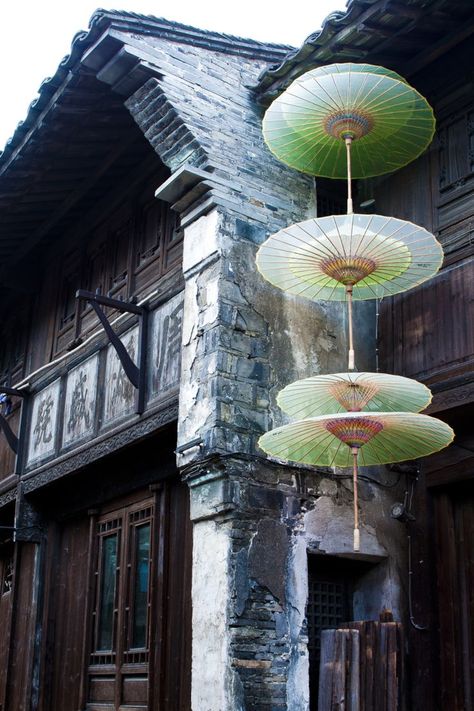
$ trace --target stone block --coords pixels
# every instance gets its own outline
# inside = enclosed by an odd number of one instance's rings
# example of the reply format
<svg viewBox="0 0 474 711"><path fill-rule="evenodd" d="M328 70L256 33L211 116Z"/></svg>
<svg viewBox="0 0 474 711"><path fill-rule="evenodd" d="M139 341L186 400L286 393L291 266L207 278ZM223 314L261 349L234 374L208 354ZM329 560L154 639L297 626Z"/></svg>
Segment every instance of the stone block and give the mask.
<svg viewBox="0 0 474 711"><path fill-rule="evenodd" d="M264 519L259 522L257 533L253 539L249 553L249 574L262 586L271 592L283 605L286 599L284 575L286 568L289 549L288 535L285 526L278 521L271 519Z"/></svg>
<svg viewBox="0 0 474 711"><path fill-rule="evenodd" d="M183 270L185 274L213 255L218 253L220 248L219 239L219 213L215 210L210 213L200 218L186 227L185 231L183 251Z"/></svg>

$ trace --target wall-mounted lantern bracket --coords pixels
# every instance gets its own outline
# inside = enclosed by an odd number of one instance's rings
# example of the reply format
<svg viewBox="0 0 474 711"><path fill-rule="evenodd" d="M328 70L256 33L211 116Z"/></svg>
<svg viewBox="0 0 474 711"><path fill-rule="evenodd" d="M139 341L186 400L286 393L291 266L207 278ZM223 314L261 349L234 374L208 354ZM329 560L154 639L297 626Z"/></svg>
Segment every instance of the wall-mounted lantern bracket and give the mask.
<svg viewBox="0 0 474 711"><path fill-rule="evenodd" d="M81 289L76 292L76 298L87 301L95 311L118 357L126 375L137 391L136 404L136 411L139 415L143 412L145 403L145 378L146 374L145 365L147 329L147 322L148 312L145 308L132 303L123 301ZM138 365L134 363L121 340L113 329L101 306L109 307L124 313L131 313L139 316L139 336Z"/></svg>
<svg viewBox="0 0 474 711"><path fill-rule="evenodd" d="M0 428L3 432L8 445L16 456L15 473L19 474L20 464L20 460L19 453L22 449L21 444L22 435L25 430L26 407L22 403L22 409L21 420L19 430L19 435L16 435L11 428L7 420L3 414L0 414ZM9 397L18 397L25 399L28 394L25 390L21 390L4 386L0 386L0 395L5 395Z"/></svg>

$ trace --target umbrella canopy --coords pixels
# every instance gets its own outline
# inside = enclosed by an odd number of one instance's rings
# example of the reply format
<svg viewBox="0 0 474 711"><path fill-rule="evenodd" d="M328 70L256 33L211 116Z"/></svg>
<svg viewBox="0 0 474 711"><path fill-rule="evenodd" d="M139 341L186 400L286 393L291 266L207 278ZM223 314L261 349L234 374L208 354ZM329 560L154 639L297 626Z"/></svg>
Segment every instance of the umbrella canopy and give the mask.
<svg viewBox="0 0 474 711"><path fill-rule="evenodd" d="M365 63L341 62L343 63L335 63L319 67L304 73L301 76L294 80L293 84L297 85L306 81L309 75L314 78L331 74L343 74L348 72L355 73L367 73L383 75L397 80L407 84L406 79L396 72L380 65L376 65Z"/></svg>
<svg viewBox="0 0 474 711"><path fill-rule="evenodd" d="M426 386L416 380L389 374L365 372L353 372L315 376L291 383L279 393L277 400L279 407L293 417L306 418L348 411L382 412L395 411L419 412L431 402L431 392Z"/></svg>
<svg viewBox="0 0 474 711"><path fill-rule="evenodd" d="M445 423L430 416L407 412L390 412L364 413L346 412L338 414L330 414L298 421L275 429L261 436L258 444L266 453L281 459L313 465L352 467L354 490L354 550L360 550L360 537L358 503L358 465L377 465L414 459L431 454L449 445L454 436L453 430Z"/></svg>
<svg viewBox="0 0 474 711"><path fill-rule="evenodd" d="M267 453L281 459L315 465L348 467L353 465L353 448L359 452L359 464L364 465L372 465L383 464L414 459L431 454L449 445L455 435L450 426L440 420L423 414L401 412L356 413L348 412L310 418L279 427L261 436L258 445Z"/></svg>
<svg viewBox="0 0 474 711"><path fill-rule="evenodd" d="M442 247L432 234L413 223L389 217L374 215L351 214L315 218L291 225L271 236L260 248L257 254L257 266L262 275L273 284L288 292L316 300L346 300L347 286L352 286L353 299L371 299L402 292L415 286L434 276L441 266L443 258Z"/></svg>
<svg viewBox="0 0 474 711"><path fill-rule="evenodd" d="M397 170L419 156L427 147L433 138L435 123L433 112L427 101L412 87L393 72L380 67L348 63L311 70L297 79L269 107L263 121L263 132L266 143L277 158L296 169L310 174L332 178L345 178L347 174L346 140L352 141L352 178L360 178L378 175Z"/></svg>

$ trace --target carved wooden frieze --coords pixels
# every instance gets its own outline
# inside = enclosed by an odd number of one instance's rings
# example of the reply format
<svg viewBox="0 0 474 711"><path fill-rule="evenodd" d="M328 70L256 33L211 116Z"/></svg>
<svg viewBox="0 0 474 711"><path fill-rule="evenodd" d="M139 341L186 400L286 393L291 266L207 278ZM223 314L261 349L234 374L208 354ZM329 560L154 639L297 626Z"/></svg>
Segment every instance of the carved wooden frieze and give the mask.
<svg viewBox="0 0 474 711"><path fill-rule="evenodd" d="M97 387L99 356L96 354L69 372L67 378L63 424L63 446L68 446L88 436L92 435L94 431L97 397Z"/></svg>
<svg viewBox="0 0 474 711"><path fill-rule="evenodd" d="M180 381L182 326L183 312L183 293L180 293L154 312L151 319L150 332L150 345L148 365L148 385L149 399L155 399L174 387L178 386Z"/></svg>
<svg viewBox="0 0 474 711"><path fill-rule="evenodd" d="M76 447L82 451L86 443L93 459L103 455L101 448L99 455L93 447L95 440L105 434L112 437L118 427L123 429L128 418L136 425L136 404L137 390L127 377L114 347L104 343L101 349L92 355L84 356L84 361L74 366L62 379L62 387L59 378L33 396L26 464L28 470L53 466L54 455L72 455ZM146 347L146 399L149 408L160 407L160 399L169 401L175 397L180 378L183 301L182 292L150 313ZM132 360L138 365L139 329L138 323L119 337ZM106 439L100 446L109 451L110 439ZM82 463L87 459L83 451L80 456Z"/></svg>
<svg viewBox="0 0 474 711"><path fill-rule="evenodd" d="M104 407L102 421L102 425L107 425L124 416L134 411L136 390L126 375L114 348L110 345L107 349L104 388L105 386ZM125 333L121 338L121 340L132 360L137 364L138 344L138 339L139 331L138 326Z"/></svg>
<svg viewBox="0 0 474 711"><path fill-rule="evenodd" d="M27 461L28 465L34 462L39 462L54 453L56 446L58 413L59 409L60 387L60 381L56 380L33 397L29 444Z"/></svg>

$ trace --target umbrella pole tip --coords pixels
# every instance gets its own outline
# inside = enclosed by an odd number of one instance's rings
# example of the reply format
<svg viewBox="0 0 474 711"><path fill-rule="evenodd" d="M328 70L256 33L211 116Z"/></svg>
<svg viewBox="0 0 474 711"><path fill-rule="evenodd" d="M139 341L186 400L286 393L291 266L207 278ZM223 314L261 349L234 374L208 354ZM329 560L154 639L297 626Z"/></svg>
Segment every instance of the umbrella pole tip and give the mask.
<svg viewBox="0 0 474 711"><path fill-rule="evenodd" d="M354 551L360 551L360 532L359 528L354 528L353 535L353 547Z"/></svg>
<svg viewBox="0 0 474 711"><path fill-rule="evenodd" d="M350 370L354 370L355 368L355 353L353 349L350 349L349 352L348 365L348 369Z"/></svg>

